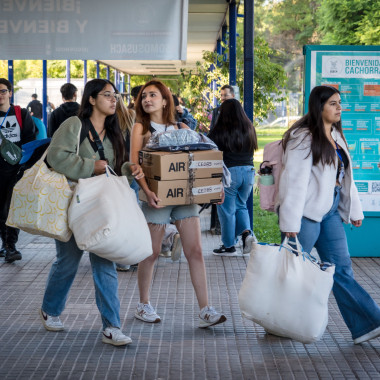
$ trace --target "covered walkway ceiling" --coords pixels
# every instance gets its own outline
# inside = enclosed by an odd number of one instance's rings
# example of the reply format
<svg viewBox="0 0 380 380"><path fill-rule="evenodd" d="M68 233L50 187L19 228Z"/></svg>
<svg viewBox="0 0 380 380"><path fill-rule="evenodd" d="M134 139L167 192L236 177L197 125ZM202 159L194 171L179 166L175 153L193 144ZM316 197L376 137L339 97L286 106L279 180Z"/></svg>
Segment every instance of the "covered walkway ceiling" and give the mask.
<svg viewBox="0 0 380 380"><path fill-rule="evenodd" d="M99 60L99 62L112 67L127 74L136 75L179 75L181 69L195 67L196 62L202 60L202 53L204 50L215 51L217 39L221 36L221 29L226 20L228 9L228 4L226 0L189 0L188 19L187 52L187 61L160 61L156 60L142 61L118 60Z"/></svg>

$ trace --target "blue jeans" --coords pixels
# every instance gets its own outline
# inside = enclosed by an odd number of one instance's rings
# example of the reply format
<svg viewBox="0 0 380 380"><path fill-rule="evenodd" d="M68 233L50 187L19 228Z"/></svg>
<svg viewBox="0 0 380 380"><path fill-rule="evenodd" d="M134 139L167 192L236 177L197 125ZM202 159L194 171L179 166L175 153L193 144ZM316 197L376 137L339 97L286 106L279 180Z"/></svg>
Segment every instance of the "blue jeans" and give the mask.
<svg viewBox="0 0 380 380"><path fill-rule="evenodd" d="M56 260L53 264L48 277L43 301L42 308L48 315L55 316L59 316L64 309L68 294L78 269L83 253L78 247L73 236L68 242L55 241L57 254ZM117 274L114 263L106 259L100 257L92 253L89 253L95 288L95 294L97 306L100 312L104 329L110 326L120 328L120 318L119 316L120 304L118 296L118 281Z"/></svg>
<svg viewBox="0 0 380 380"><path fill-rule="evenodd" d="M322 261L333 263L336 265L334 279L333 292L339 308L344 320L350 331L354 340L380 326L380 309L367 292L355 281L345 233L342 220L337 210L340 197L340 186L335 188L333 207L323 218L321 222L316 222L304 217L302 219L300 231L298 235L299 240L305 251L310 252L314 245Z"/></svg>
<svg viewBox="0 0 380 380"><path fill-rule="evenodd" d="M237 241L237 237L242 234L245 230L251 231L250 220L246 204L253 187L255 172L253 166L237 166L228 168L231 174L231 185L229 188L225 188L225 199L222 205L217 205L217 210L221 228L221 236L223 245L227 248L232 247Z"/></svg>
<svg viewBox="0 0 380 380"><path fill-rule="evenodd" d="M139 191L139 187L140 188L136 180L134 179L131 184L130 186L135 192L138 204L139 202L140 204L139 198L139 194L138 196Z"/></svg>

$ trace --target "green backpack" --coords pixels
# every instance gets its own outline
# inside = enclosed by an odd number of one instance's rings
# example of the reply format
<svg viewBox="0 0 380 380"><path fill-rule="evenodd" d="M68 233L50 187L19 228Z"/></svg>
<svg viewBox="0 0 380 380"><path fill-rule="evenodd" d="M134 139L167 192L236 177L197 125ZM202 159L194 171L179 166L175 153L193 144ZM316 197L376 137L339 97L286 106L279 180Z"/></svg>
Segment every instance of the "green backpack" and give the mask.
<svg viewBox="0 0 380 380"><path fill-rule="evenodd" d="M0 136L2 140L0 146L0 154L3 159L8 163L11 165L15 165L18 164L22 157L22 149L18 146L12 142L6 139L0 129L0 135ZM10 107L7 112L0 126L0 128L1 128L6 118L11 107ZM17 120L19 121L19 116L18 114L20 109L15 107ZM20 128L22 128L22 125L20 125Z"/></svg>

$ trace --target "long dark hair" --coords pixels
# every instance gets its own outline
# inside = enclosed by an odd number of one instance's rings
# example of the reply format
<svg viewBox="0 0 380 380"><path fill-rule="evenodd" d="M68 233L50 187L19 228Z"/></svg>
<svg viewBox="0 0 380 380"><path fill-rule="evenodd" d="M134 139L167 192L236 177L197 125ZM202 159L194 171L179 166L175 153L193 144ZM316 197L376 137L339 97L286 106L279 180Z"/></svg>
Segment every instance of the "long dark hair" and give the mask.
<svg viewBox="0 0 380 380"><path fill-rule="evenodd" d="M151 80L142 86L137 97L135 105L136 115L136 121L141 123L143 125L143 129L142 134L146 134L149 130L150 124L150 115L143 110L142 103L142 94L145 89L149 86L154 86L158 89L162 96L166 101L166 105L163 109L163 116L162 114L164 124L169 125L174 125L176 124L173 99L169 89L161 82L157 80Z"/></svg>
<svg viewBox="0 0 380 380"><path fill-rule="evenodd" d="M245 113L239 101L235 99L227 99L220 105L219 114L216 123L208 136L212 140L213 140L221 151L242 152L252 152L258 148L257 141L256 132L251 122Z"/></svg>
<svg viewBox="0 0 380 380"><path fill-rule="evenodd" d="M117 174L121 176L121 166L126 160L124 142L123 136L119 126L117 115L115 114L107 116L105 120L104 125L107 137L111 142L113 147L115 159L115 165L114 169ZM109 81L101 79L94 79L86 83L80 107L78 112L78 116L82 122L91 117L93 110L93 106L90 102L90 97L97 98L98 94L104 89L106 85L111 84L116 92L117 91L113 83Z"/></svg>
<svg viewBox="0 0 380 380"><path fill-rule="evenodd" d="M315 86L310 94L308 105L308 113L295 123L283 136L283 145L284 151L292 133L298 131L307 130L311 136L312 140L309 154L312 154L313 160L313 166L321 162L323 166L328 165L335 164L336 153L334 148L326 135L322 115L323 108L329 98L335 94L340 94L339 90L331 86ZM333 123L334 128L340 133L345 141L342 128L341 119L337 123Z"/></svg>

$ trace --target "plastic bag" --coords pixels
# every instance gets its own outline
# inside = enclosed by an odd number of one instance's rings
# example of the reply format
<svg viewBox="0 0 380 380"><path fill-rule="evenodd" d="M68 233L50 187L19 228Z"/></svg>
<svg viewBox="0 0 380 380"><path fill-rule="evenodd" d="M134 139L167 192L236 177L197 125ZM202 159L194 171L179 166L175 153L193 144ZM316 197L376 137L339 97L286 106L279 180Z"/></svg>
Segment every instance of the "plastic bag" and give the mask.
<svg viewBox="0 0 380 380"><path fill-rule="evenodd" d="M189 129L179 129L179 130L160 132L154 132L147 143L146 147L152 150L163 151L180 151L199 150L203 150L218 149L215 143L206 136Z"/></svg>

